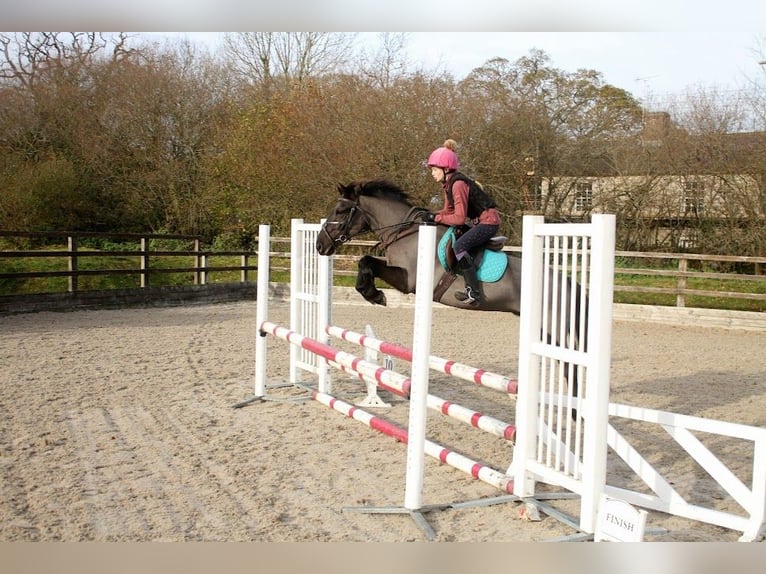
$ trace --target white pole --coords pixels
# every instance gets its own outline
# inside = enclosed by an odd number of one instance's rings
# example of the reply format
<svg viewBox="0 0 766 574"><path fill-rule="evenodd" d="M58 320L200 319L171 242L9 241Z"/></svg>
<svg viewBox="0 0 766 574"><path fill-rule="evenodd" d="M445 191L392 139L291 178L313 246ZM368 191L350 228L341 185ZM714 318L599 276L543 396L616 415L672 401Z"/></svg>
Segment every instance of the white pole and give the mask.
<svg viewBox="0 0 766 574"><path fill-rule="evenodd" d="M256 319L255 366L255 380L254 393L255 397L265 397L266 346L266 338L260 331L261 324L268 319L269 282L270 278L270 226L262 223L259 227L258 238L258 265L257 288Z"/></svg>
<svg viewBox="0 0 766 574"><path fill-rule="evenodd" d="M303 273L303 257L302 244L303 234L300 227L304 221L299 218L293 218L291 222L291 259L290 266L291 270L290 277L290 330L303 334L303 326L302 301L297 297L297 293L301 290ZM292 385L300 382L300 372L298 368L298 363L302 351L292 344L290 348L289 381Z"/></svg>
<svg viewBox="0 0 766 574"><path fill-rule="evenodd" d="M331 308L333 273L333 261L332 256L324 256L314 252L312 256L317 258L318 269L317 304L317 326L316 339L323 343L328 343L329 337L325 329L331 324ZM332 393L332 381L327 366L327 361L320 356L318 366L318 391L324 393ZM324 224L326 220L322 219L320 223Z"/></svg>
<svg viewBox="0 0 766 574"><path fill-rule="evenodd" d="M527 473L527 461L534 458L537 439L537 413L540 389L540 358L532 353L533 344L541 341L543 274L544 267L543 252L543 240L535 231L536 226L545 222L543 216L523 216L522 260L520 306L518 385L516 409L517 440L514 448L512 462L507 473L514 477L514 494L518 496L533 496L535 491L535 481Z"/></svg>
<svg viewBox="0 0 766 574"><path fill-rule="evenodd" d="M587 347L591 362L587 371L586 394L584 420L584 435L586 439L583 446L583 491L581 495L581 509L580 528L586 532L594 532L600 496L604 489L606 479L607 433L610 384L612 316L614 277L615 216L611 214L594 214L592 218L591 269L589 296Z"/></svg>
<svg viewBox="0 0 766 574"><path fill-rule="evenodd" d="M415 313L413 328L411 379L406 482L404 507L409 510L419 510L422 506L423 477L425 452L425 439L432 318L432 301L434 274L434 264L436 241L436 227L432 225L421 225L419 229Z"/></svg>

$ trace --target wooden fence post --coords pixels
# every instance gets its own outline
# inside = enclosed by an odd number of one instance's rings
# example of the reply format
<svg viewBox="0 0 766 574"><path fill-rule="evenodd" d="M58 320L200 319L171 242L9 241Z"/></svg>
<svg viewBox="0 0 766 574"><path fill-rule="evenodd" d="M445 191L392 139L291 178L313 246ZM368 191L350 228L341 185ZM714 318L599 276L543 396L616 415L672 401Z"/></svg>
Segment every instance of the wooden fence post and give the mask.
<svg viewBox="0 0 766 574"><path fill-rule="evenodd" d="M194 243L194 249L195 255L194 262L195 260L194 283L195 285L199 285L201 281L201 278L199 269L202 265L200 254L200 240L195 238Z"/></svg>
<svg viewBox="0 0 766 574"><path fill-rule="evenodd" d="M68 236L68 249L69 253L68 260L68 271L71 273L68 277L68 292L73 293L77 291L78 287L78 277L77 242L77 238L73 236Z"/></svg>
<svg viewBox="0 0 766 574"><path fill-rule="evenodd" d="M684 275L680 275L678 278L678 288L680 292L677 295L676 306L681 308L685 307L685 296L683 292L687 287L687 277ZM688 260L683 257L679 259L678 268L679 272L684 273L688 270Z"/></svg>
<svg viewBox="0 0 766 574"><path fill-rule="evenodd" d="M148 274L149 266L148 241L144 236L140 240L141 258L141 262L140 267L141 271L140 278L140 288L146 288L149 284L149 278Z"/></svg>

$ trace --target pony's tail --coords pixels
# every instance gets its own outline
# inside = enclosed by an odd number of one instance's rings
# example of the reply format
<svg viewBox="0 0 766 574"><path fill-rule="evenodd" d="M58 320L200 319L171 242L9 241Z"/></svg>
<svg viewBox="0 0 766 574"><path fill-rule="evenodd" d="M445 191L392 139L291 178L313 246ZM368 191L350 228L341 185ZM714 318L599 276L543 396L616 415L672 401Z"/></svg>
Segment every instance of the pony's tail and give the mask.
<svg viewBox="0 0 766 574"><path fill-rule="evenodd" d="M587 352L588 328L588 321L589 301L587 292L584 298L584 309L583 306L583 299L581 291L585 288L576 281L575 282L577 292L576 294L575 317L575 329L579 345L581 321L584 321L582 348L583 352Z"/></svg>
<svg viewBox="0 0 766 574"><path fill-rule="evenodd" d="M587 291L583 299L582 292L583 286L576 281L573 281L576 291L575 316L574 326L575 332L575 348L582 349L583 352L587 352L588 330L588 319L589 301ZM581 382L579 378L580 367L578 365L570 364L572 375L572 392L575 397L579 396L579 389ZM573 420L577 420L577 409L573 409L571 415ZM581 341L581 324L583 328Z"/></svg>

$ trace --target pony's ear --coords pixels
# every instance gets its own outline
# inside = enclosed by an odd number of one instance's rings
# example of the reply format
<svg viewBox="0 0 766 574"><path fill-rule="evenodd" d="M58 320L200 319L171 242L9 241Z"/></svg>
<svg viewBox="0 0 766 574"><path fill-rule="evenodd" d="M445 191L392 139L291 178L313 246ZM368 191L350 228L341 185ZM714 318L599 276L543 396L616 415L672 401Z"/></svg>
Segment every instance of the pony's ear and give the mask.
<svg viewBox="0 0 766 574"><path fill-rule="evenodd" d="M337 189L339 194L343 197L347 199L355 200L358 198L359 190L359 185L355 182L351 182L347 185L337 184Z"/></svg>

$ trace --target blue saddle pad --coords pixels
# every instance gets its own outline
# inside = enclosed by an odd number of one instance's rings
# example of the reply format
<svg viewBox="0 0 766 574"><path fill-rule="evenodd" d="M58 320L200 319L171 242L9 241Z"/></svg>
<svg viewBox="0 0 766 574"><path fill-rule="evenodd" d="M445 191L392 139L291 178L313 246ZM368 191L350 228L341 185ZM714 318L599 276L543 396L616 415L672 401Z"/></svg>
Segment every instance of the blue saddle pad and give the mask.
<svg viewBox="0 0 766 574"><path fill-rule="evenodd" d="M508 264L508 257L504 252L500 251L485 250L480 266L477 272L478 279L483 282L497 282L504 274ZM450 227L441 239L437 248L437 254L442 267L446 270L448 269L446 255L447 245L451 238L454 243L454 228Z"/></svg>

